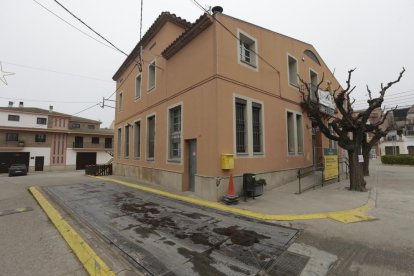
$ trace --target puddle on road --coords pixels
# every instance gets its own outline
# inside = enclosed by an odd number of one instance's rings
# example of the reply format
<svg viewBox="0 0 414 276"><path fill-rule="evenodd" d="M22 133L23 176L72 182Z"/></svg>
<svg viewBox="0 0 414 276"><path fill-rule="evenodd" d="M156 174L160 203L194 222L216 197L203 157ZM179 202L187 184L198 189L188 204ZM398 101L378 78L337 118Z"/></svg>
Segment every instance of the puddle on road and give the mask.
<svg viewBox="0 0 414 276"><path fill-rule="evenodd" d="M210 247L215 245L209 241L209 234L207 233L192 233L190 236L191 241L195 244L200 244L205 245Z"/></svg>
<svg viewBox="0 0 414 276"><path fill-rule="evenodd" d="M141 204L135 203L123 203L121 206L121 211L127 212L138 213L147 213L158 214L161 212L156 208L152 208L147 206L159 206L158 204L150 203L145 203Z"/></svg>
<svg viewBox="0 0 414 276"><path fill-rule="evenodd" d="M218 234L228 236L234 245L235 244L243 246L251 246L255 243L259 243L261 239L270 239L270 237L265 236L253 231L248 230L238 229L238 226L229 226L231 227L223 228L214 228L213 231L214 232Z"/></svg>
<svg viewBox="0 0 414 276"><path fill-rule="evenodd" d="M223 273L215 268L212 264L216 263L214 260L210 255L212 251L213 250L208 250L205 252L201 253L193 251L191 251L185 248L180 247L179 249L178 247L178 253L185 257L189 259L189 260L193 265L192 270L202 276L225 276L227 275Z"/></svg>

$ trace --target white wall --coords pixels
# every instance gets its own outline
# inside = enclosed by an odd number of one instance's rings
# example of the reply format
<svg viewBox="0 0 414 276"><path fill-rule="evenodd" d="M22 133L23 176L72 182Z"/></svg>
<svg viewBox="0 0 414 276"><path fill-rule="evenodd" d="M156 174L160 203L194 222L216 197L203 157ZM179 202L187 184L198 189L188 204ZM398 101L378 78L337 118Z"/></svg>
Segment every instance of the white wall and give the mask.
<svg viewBox="0 0 414 276"><path fill-rule="evenodd" d="M76 153L78 153L71 148L68 148L66 154L66 165L76 165ZM111 155L110 155L106 152L102 151L98 151L97 154L97 158L96 163L99 164L103 164L109 161L112 157Z"/></svg>
<svg viewBox="0 0 414 276"><path fill-rule="evenodd" d="M39 156L43 156L44 158L44 166L49 166L50 164L50 148L46 147L24 147L24 151L26 152L30 152L30 157L29 166L35 166L35 158L31 159L33 157Z"/></svg>
<svg viewBox="0 0 414 276"><path fill-rule="evenodd" d="M97 152L97 164L103 164L108 162L108 161L113 157L106 152L101 151L99 151L101 152Z"/></svg>
<svg viewBox="0 0 414 276"><path fill-rule="evenodd" d="M76 165L76 153L78 153L71 148L67 148L66 155L66 165Z"/></svg>
<svg viewBox="0 0 414 276"><path fill-rule="evenodd" d="M0 125L5 126L19 127L34 128L46 129L47 127L47 122L45 125L37 124L37 118L44 118L48 119L48 116L43 115L39 114L38 115L34 114L26 114L17 112L5 111L0 111ZM19 121L8 121L8 115L17 115L21 118L20 119Z"/></svg>
<svg viewBox="0 0 414 276"><path fill-rule="evenodd" d="M410 146L414 146L414 137L412 136L404 136L403 134L402 139L402 141L384 141L380 144L381 148L381 155L385 155L385 147L388 146L398 146L400 154L408 154L408 150L407 147Z"/></svg>

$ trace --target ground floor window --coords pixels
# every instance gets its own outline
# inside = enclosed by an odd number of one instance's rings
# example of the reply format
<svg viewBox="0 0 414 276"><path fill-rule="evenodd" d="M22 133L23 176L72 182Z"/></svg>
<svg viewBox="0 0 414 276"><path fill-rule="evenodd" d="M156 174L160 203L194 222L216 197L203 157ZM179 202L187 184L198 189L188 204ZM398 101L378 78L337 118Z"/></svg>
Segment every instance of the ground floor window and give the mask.
<svg viewBox="0 0 414 276"><path fill-rule="evenodd" d="M292 155L302 154L304 150L303 145L303 121L302 114L292 111L287 111L286 115L287 131L288 152L291 156Z"/></svg>
<svg viewBox="0 0 414 276"><path fill-rule="evenodd" d="M154 115L147 118L147 159L154 159L155 151L155 115Z"/></svg>
<svg viewBox="0 0 414 276"><path fill-rule="evenodd" d="M169 142L169 159L172 160L176 160L181 158L181 131L182 127L181 112L181 106L182 105L171 108L169 111L169 138L168 136Z"/></svg>
<svg viewBox="0 0 414 276"><path fill-rule="evenodd" d="M399 155L400 153L399 146L385 146L385 154L388 155Z"/></svg>

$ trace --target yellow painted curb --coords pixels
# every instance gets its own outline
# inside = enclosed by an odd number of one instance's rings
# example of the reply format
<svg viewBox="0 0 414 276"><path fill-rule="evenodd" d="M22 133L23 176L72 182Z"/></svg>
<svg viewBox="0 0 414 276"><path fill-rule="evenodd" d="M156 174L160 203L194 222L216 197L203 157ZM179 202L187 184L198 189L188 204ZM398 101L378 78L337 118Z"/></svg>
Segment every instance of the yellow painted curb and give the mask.
<svg viewBox="0 0 414 276"><path fill-rule="evenodd" d="M76 255L88 273L93 276L114 276L115 274L102 260L84 240L80 236L62 217L58 212L47 200L40 192L36 187L28 188L32 194L42 208L45 212Z"/></svg>
<svg viewBox="0 0 414 276"><path fill-rule="evenodd" d="M371 199L364 205L354 209L323 213L301 214L272 214L260 213L229 206L219 203L180 195L132 183L120 180L95 176L91 176L101 180L110 181L125 186L164 196L175 199L215 209L249 217L262 220L276 220L281 221L304 220L328 218L345 223L349 223L376 219L373 217L362 213L372 208L374 205Z"/></svg>

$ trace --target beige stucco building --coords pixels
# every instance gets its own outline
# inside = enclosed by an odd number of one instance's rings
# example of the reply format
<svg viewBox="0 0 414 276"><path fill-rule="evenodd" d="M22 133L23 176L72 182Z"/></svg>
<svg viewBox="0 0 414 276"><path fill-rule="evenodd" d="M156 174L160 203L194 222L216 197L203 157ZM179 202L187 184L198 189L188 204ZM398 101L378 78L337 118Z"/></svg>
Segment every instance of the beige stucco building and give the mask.
<svg viewBox="0 0 414 276"><path fill-rule="evenodd" d="M283 184L296 178L297 169L310 166L320 161L322 148L330 146L328 141L312 128L312 124L300 105L301 100L299 76L306 81L315 85L322 79L332 82L332 87L338 87L338 83L313 46L309 44L218 12L212 15L204 14L193 24L165 11L156 20L113 77L117 87L115 121L114 173L138 178L145 182L155 183L179 191L192 191L197 195L210 200L218 200L226 193L230 174L234 177L237 190L241 191L243 173L254 173L267 181L267 188ZM235 166L231 169L222 169L222 154L233 154Z"/></svg>

